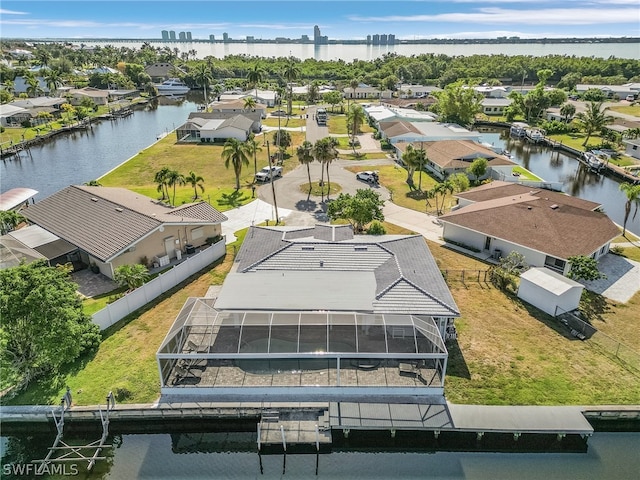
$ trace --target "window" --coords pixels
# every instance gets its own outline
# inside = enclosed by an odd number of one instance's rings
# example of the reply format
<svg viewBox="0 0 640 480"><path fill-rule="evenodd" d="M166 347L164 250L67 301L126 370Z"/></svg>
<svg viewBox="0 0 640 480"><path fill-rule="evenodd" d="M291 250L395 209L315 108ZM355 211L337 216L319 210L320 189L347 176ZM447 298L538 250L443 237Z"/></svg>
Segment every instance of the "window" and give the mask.
<svg viewBox="0 0 640 480"><path fill-rule="evenodd" d="M201 238L204 236L204 231L203 227L198 227L191 230L191 239L194 240Z"/></svg>
<svg viewBox="0 0 640 480"><path fill-rule="evenodd" d="M547 256L545 259L545 266L555 270L564 271L565 265L566 265L566 261L553 257Z"/></svg>

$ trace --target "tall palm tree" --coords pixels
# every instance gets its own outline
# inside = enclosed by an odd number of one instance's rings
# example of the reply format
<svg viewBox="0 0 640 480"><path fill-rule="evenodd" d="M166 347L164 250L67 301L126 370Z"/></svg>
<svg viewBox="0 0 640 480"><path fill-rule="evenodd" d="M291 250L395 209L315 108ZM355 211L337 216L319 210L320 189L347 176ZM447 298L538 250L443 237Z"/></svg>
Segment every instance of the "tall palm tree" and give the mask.
<svg viewBox="0 0 640 480"><path fill-rule="evenodd" d="M61 87L63 84L59 70L48 70L44 78L51 95L55 96L59 87Z"/></svg>
<svg viewBox="0 0 640 480"><path fill-rule="evenodd" d="M42 90L39 81L34 75L30 75L25 78L27 86L26 91L29 97L37 97Z"/></svg>
<svg viewBox="0 0 640 480"><path fill-rule="evenodd" d="M350 125L352 132L352 143L354 154L356 153L355 146L355 139L356 135L359 131L360 126L363 124L366 118L365 113L362 107L358 104L352 104L348 112L347 119L347 124Z"/></svg>
<svg viewBox="0 0 640 480"><path fill-rule="evenodd" d="M175 205L176 185L185 185L185 177L176 170L170 170L167 174L167 187L173 187L173 193L172 204Z"/></svg>
<svg viewBox="0 0 640 480"><path fill-rule="evenodd" d="M350 88L352 89L351 96L351 97L355 103L356 94L356 91L360 83L359 79L353 78L349 83ZM349 97L346 102L349 103ZM349 110L349 105L347 105L347 109Z"/></svg>
<svg viewBox="0 0 640 480"><path fill-rule="evenodd" d="M0 234L4 235L11 231L15 230L17 226L26 221L26 218L19 213L13 210L7 211L0 211Z"/></svg>
<svg viewBox="0 0 640 480"><path fill-rule="evenodd" d="M184 177L185 182L191 185L194 190L194 199L198 199L198 187L202 193L204 191L204 185L203 187L204 177L197 175L191 170L188 175Z"/></svg>
<svg viewBox="0 0 640 480"><path fill-rule="evenodd" d="M258 142L257 142L253 133L251 133L246 143L247 149L247 153L253 156L254 162L254 179L257 172L257 152L262 151L262 149ZM254 100L251 96L246 98L249 99Z"/></svg>
<svg viewBox="0 0 640 480"><path fill-rule="evenodd" d="M196 64L193 70L193 76L197 83L203 87L204 93L204 101L205 107L208 106L207 88L209 84L213 82L211 71L208 66L204 61L200 63Z"/></svg>
<svg viewBox="0 0 640 480"><path fill-rule="evenodd" d="M317 161L321 164L321 183L324 184L324 170L326 164L328 169L328 165L335 157L335 148L333 142L330 137L326 137L315 142L313 149L313 155ZM324 188L323 184L321 189L322 195L324 198ZM330 180L329 183L329 190L330 188Z"/></svg>
<svg viewBox="0 0 640 480"><path fill-rule="evenodd" d="M257 98L248 96L246 98L245 96L243 100L244 104L244 109L247 110L254 110L257 104L256 99Z"/></svg>
<svg viewBox="0 0 640 480"><path fill-rule="evenodd" d="M306 165L308 174L309 184L309 189L311 190L310 165L310 163L314 161L313 150L313 144L306 140L297 148L296 154L301 165Z"/></svg>
<svg viewBox="0 0 640 480"><path fill-rule="evenodd" d="M418 166L419 174L419 180L418 191L421 191L422 177L423 169L424 165L428 159L425 151L421 145L420 149L415 150L415 162Z"/></svg>
<svg viewBox="0 0 640 480"><path fill-rule="evenodd" d="M589 102L589 104L586 111L578 113L575 117L580 127L586 134L586 138L582 145L586 146L591 135L595 132L601 131L605 125L612 123L615 119L613 117L605 113L606 109L602 110L602 102Z"/></svg>
<svg viewBox="0 0 640 480"><path fill-rule="evenodd" d="M247 80L251 88L255 89L255 99L257 103L257 85L263 80L264 72L256 62L253 67L247 74Z"/></svg>
<svg viewBox="0 0 640 480"><path fill-rule="evenodd" d="M627 182L621 183L619 189L624 192L627 198L625 205L625 211L623 225L623 237L626 233L626 225L633 205L635 204L635 208L634 213L632 219L634 219L638 211L640 204L640 184L631 184Z"/></svg>
<svg viewBox="0 0 640 480"><path fill-rule="evenodd" d="M409 186L412 191L414 189L414 185L413 176L417 167L418 167L416 151L412 144L408 144L406 149L401 158L407 171L407 177L406 182Z"/></svg>
<svg viewBox="0 0 640 480"><path fill-rule="evenodd" d="M284 69L283 74L287 81L289 94L288 95L288 107L287 112L290 116L292 112L292 91L293 83L300 75L300 69L294 57L289 57L286 62Z"/></svg>
<svg viewBox="0 0 640 480"><path fill-rule="evenodd" d="M232 165L234 170L236 187L235 188L238 192L240 188L240 177L243 165L248 166L249 164L249 150L246 143L240 141L234 138L229 138L225 143L221 155L225 162L225 169Z"/></svg>
<svg viewBox="0 0 640 480"><path fill-rule="evenodd" d="M170 172L170 168L165 166L162 169L155 173L154 178L154 182L157 183L157 191L162 194L162 201L169 198L167 182L168 173Z"/></svg>

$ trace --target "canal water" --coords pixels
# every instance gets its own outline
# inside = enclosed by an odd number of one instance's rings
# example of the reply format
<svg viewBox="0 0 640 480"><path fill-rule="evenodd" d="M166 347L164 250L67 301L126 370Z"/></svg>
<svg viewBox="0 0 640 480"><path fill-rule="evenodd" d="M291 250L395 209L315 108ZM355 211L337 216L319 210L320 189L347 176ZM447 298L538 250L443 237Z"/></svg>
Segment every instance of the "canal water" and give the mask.
<svg viewBox="0 0 640 480"><path fill-rule="evenodd" d="M108 440L115 448L105 451L107 458L98 462L91 473L86 473L86 463L77 463L78 478L91 479L281 479L416 479L517 480L583 480L592 479L615 480L637 480L640 469L640 433L595 433L589 440L587 453L538 453L410 452L367 448L356 451L342 450L320 455L280 455L258 456L255 445L255 433L182 434L135 434L116 436ZM3 478L27 478L6 474L13 466L44 457L54 438L50 436L1 438L0 448ZM71 465L67 465L67 472L71 471Z"/></svg>
<svg viewBox="0 0 640 480"><path fill-rule="evenodd" d="M97 178L155 142L158 136L179 126L187 119L189 113L196 110L197 103L201 98L202 92L191 92L184 102L152 105L125 118L111 121L104 121L94 126L92 130L59 137L48 143L32 148L30 155L23 154L20 159L6 159L0 162L0 191L16 187L29 187L39 191L36 201L72 184L81 184ZM593 173L573 158L562 153L521 140L509 138L507 130L483 132L483 140L510 151L513 160L549 182L559 182L563 184L563 191L578 197L601 203L612 220L621 225L623 221L626 197L619 189L619 182L611 178ZM640 234L640 214L628 221L628 229L635 234Z"/></svg>

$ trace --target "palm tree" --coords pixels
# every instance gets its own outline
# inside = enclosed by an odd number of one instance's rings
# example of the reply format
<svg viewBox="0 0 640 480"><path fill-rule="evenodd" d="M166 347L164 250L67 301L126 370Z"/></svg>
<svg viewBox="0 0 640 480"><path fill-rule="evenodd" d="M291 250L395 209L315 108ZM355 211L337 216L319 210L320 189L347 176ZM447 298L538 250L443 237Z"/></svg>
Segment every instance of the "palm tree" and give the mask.
<svg viewBox="0 0 640 480"><path fill-rule="evenodd" d="M202 183L204 182L204 177L197 175L191 170L188 175L184 177L185 182L191 185L194 190L194 199L198 199L198 187L202 193L204 191L204 187Z"/></svg>
<svg viewBox="0 0 640 480"><path fill-rule="evenodd" d="M166 178L168 187L173 187L173 194L172 203L175 207L175 203L176 187L178 185L185 185L185 177L176 170L170 170L167 174Z"/></svg>
<svg viewBox="0 0 640 480"><path fill-rule="evenodd" d="M356 91L360 83L358 79L354 78L349 82L349 85L352 90L351 94L351 98L354 99L354 103L355 101L356 95ZM349 98L347 98L347 103L349 103ZM349 110L349 105L347 105L347 109Z"/></svg>
<svg viewBox="0 0 640 480"><path fill-rule="evenodd" d="M418 191L422 191L421 189L422 177L423 169L424 165L428 159L425 151L422 147L419 149L415 150L415 161L418 166L419 172L419 180Z"/></svg>
<svg viewBox="0 0 640 480"><path fill-rule="evenodd" d="M257 103L257 86L263 79L264 72L257 63L253 67L247 74L247 80L251 88L255 89L255 99Z"/></svg>
<svg viewBox="0 0 640 480"><path fill-rule="evenodd" d="M262 151L262 149L257 141L256 142L255 135L251 133L246 143L247 149L248 154L253 156L254 162L254 179L257 172L257 152ZM246 98L249 99L254 100L251 96Z"/></svg>
<svg viewBox="0 0 640 480"><path fill-rule="evenodd" d="M39 81L34 75L30 75L25 78L27 86L26 91L29 97L37 97L42 90Z"/></svg>
<svg viewBox="0 0 640 480"><path fill-rule="evenodd" d="M244 105L244 109L249 110L254 110L257 104L255 97L252 97L248 96L243 99Z"/></svg>
<svg viewBox="0 0 640 480"><path fill-rule="evenodd" d="M586 112L577 113L575 117L581 129L585 131L586 137L582 145L586 146L591 135L595 132L601 131L605 125L612 123L614 120L612 116L605 114L606 108L602 111L602 102L589 102Z"/></svg>
<svg viewBox="0 0 640 480"><path fill-rule="evenodd" d="M406 182L409 186L412 191L414 188L413 176L417 167L418 168L416 151L412 144L408 144L404 153L403 153L401 157L407 171L407 177Z"/></svg>
<svg viewBox="0 0 640 480"><path fill-rule="evenodd" d="M350 125L352 132L352 143L354 154L356 153L355 146L355 137L358 132L360 127L364 122L366 118L363 108L358 104L352 104L348 112L347 119L347 125Z"/></svg>
<svg viewBox="0 0 640 480"><path fill-rule="evenodd" d="M317 161L321 164L321 186L322 196L324 196L324 170L326 164L328 174L328 165L335 157L337 153L335 149L334 142L330 137L326 137L317 141L316 142L313 148L313 155ZM330 182L328 179L329 188L330 190Z"/></svg>
<svg viewBox="0 0 640 480"><path fill-rule="evenodd" d="M569 118L574 116L576 112L576 106L570 103L566 103L561 106L560 110L560 114L564 119L565 123L569 122Z"/></svg>
<svg viewBox="0 0 640 480"><path fill-rule="evenodd" d="M222 157L225 161L225 168L229 168L230 165L233 165L236 186L235 187L236 191L239 191L240 187L240 177L243 165L249 165L249 149L246 144L234 138L229 138L224 145L222 153Z"/></svg>
<svg viewBox="0 0 640 480"><path fill-rule="evenodd" d="M624 192L627 198L625 205L625 211L623 225L623 237L626 233L626 226L633 204L635 204L635 208L634 213L632 219L634 219L638 211L640 204L640 184L631 184L627 182L621 183L619 189Z"/></svg>
<svg viewBox="0 0 640 480"><path fill-rule="evenodd" d="M292 112L292 93L293 81L297 79L300 75L300 69L294 57L288 58L284 68L283 74L287 81L289 93L288 98L288 108L287 112L290 116Z"/></svg>
<svg viewBox="0 0 640 480"><path fill-rule="evenodd" d="M206 63L203 62L196 65L193 70L193 78L197 81L199 85L202 85L204 92L204 102L206 108L208 106L207 87L213 80L211 75L211 71Z"/></svg>
<svg viewBox="0 0 640 480"><path fill-rule="evenodd" d="M299 161L301 165L306 165L308 174L309 184L309 189L311 190L310 165L310 163L314 161L313 152L313 144L306 140L298 147L296 152Z"/></svg>
<svg viewBox="0 0 640 480"><path fill-rule="evenodd" d="M44 78L51 95L54 97L59 87L61 87L63 84L59 70L48 70Z"/></svg>
<svg viewBox="0 0 640 480"><path fill-rule="evenodd" d="M170 172L170 168L165 166L162 169L155 173L154 178L154 182L158 184L157 189L158 192L162 193L162 201L169 198L167 182L168 173Z"/></svg>

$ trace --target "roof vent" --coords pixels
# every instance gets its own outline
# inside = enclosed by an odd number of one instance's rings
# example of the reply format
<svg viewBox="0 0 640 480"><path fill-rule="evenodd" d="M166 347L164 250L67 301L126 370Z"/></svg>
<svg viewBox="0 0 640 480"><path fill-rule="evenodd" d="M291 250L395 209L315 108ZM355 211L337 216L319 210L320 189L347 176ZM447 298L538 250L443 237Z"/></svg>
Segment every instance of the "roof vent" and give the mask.
<svg viewBox="0 0 640 480"><path fill-rule="evenodd" d="M554 204L549 207L554 210L555 210L559 208L559 205L558 204Z"/></svg>
<svg viewBox="0 0 640 480"><path fill-rule="evenodd" d="M312 251L314 250L314 246L303 246L302 245L301 250L306 251Z"/></svg>
<svg viewBox="0 0 640 480"><path fill-rule="evenodd" d="M123 210L124 209L120 207L116 207L115 210L119 212L122 212Z"/></svg>
<svg viewBox="0 0 640 480"><path fill-rule="evenodd" d="M92 196L91 201L96 202L98 202L98 199L94 197L93 198Z"/></svg>
<svg viewBox="0 0 640 480"><path fill-rule="evenodd" d="M353 248L355 249L353 250L358 251L366 251L369 249L365 246L357 246Z"/></svg>
<svg viewBox="0 0 640 480"><path fill-rule="evenodd" d="M527 206L528 211L529 210L532 210L532 207L531 206Z"/></svg>
<svg viewBox="0 0 640 480"><path fill-rule="evenodd" d="M321 259L319 263L321 268L322 267L324 266L324 261L322 260Z"/></svg>

